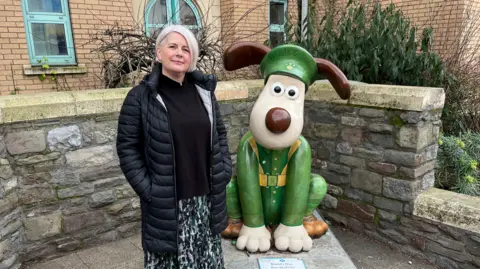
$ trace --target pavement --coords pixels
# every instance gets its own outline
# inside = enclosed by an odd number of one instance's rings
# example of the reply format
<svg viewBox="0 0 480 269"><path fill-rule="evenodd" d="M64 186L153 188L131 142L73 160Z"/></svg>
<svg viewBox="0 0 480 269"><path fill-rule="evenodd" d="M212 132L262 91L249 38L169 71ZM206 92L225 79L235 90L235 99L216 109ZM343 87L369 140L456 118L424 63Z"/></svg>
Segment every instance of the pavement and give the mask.
<svg viewBox="0 0 480 269"><path fill-rule="evenodd" d="M437 269L437 267L426 263L426 262L395 251L383 244L367 237L353 232L338 226L331 227L330 239L324 238L324 242L330 244L337 240L348 256L346 259L342 251L338 251L336 256L338 264L334 267L328 267L328 261L327 256L331 256L330 261L335 262L335 253L324 250L327 245L318 245L321 243L315 243L317 249L322 250L323 260L317 260L318 264L318 268L340 268L338 269L354 268L349 261L353 262L354 266L359 269ZM28 266L23 266L22 269L135 269L143 268L143 252L141 247L140 234L132 237L76 252L60 258L45 262L32 264ZM251 255L237 253L234 255L227 254L233 247L228 239L224 241L226 269L237 268L249 269L250 268L257 268L252 261L256 259L256 255ZM316 268L309 263L308 256L313 253L303 253L302 259L306 259L307 269ZM310 262L315 262L314 258L310 258ZM235 262L243 259L245 262ZM243 255L248 256L248 258L242 258Z"/></svg>
<svg viewBox="0 0 480 269"><path fill-rule="evenodd" d="M348 254L350 258L358 269L436 269L440 268L430 264L426 261L412 257L394 250L385 244L370 238L364 235L358 234L352 231L339 226L335 226L331 229L339 241L343 248Z"/></svg>

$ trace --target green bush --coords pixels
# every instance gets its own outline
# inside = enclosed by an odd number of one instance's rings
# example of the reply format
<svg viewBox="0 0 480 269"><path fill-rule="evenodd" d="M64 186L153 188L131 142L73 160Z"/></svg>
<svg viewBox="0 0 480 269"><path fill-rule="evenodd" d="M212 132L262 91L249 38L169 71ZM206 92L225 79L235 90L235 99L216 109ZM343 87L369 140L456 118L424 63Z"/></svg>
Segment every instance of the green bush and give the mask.
<svg viewBox="0 0 480 269"><path fill-rule="evenodd" d="M292 24L289 18L286 23L287 43L300 45L311 52L313 56L329 60L335 64L344 72L348 79L370 83L421 86L442 86L444 79L444 71L441 59L438 55L430 50L433 30L429 28L424 28L418 41L418 30L392 3L384 8L378 3L358 3L351 0L346 7L337 13L330 10L320 17L317 11L312 4L307 18L308 22L307 37L306 41L301 41L301 28Z"/></svg>
<svg viewBox="0 0 480 269"><path fill-rule="evenodd" d="M480 173L478 169L480 158L480 133L467 132L459 136L441 136L439 140L439 149L437 157L437 165L435 177L436 179L436 187L447 189L469 195L480 196Z"/></svg>

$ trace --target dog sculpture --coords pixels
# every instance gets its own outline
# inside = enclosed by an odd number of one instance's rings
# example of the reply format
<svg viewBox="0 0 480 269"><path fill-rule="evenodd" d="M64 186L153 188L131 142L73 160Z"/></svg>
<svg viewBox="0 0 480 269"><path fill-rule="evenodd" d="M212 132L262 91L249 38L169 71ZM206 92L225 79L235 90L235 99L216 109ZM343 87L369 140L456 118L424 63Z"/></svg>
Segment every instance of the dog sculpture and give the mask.
<svg viewBox="0 0 480 269"><path fill-rule="evenodd" d="M328 230L328 225L314 217L313 213L326 195L327 185L324 179L319 175L311 173L311 151L308 141L301 135L304 122L304 103L306 92L319 73L325 75L341 99L348 99L350 95L350 88L347 78L335 65L326 60L312 57L310 53L299 46L286 44L271 49L266 46L249 42L234 43L224 54L224 65L228 72L252 65L260 64L260 71L264 79L264 87L253 107L250 117L250 129L239 142L237 157L237 172L227 187L227 210L229 218L229 225L222 234L225 237L234 238L238 237L236 244L237 249L242 250L246 249L250 252L265 251L271 249L272 230L275 246L278 250L296 252L310 250L313 243L312 239L322 235Z"/></svg>

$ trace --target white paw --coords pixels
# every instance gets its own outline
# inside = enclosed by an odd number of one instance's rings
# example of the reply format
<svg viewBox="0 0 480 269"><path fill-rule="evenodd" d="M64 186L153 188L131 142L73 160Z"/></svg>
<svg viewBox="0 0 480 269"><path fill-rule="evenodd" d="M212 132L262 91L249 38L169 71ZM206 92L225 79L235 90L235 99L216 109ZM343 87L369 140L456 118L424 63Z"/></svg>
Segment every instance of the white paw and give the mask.
<svg viewBox="0 0 480 269"><path fill-rule="evenodd" d="M313 242L303 225L295 226L286 226L280 223L274 232L275 246L278 250L284 251L288 250L292 252L308 251L312 248Z"/></svg>
<svg viewBox="0 0 480 269"><path fill-rule="evenodd" d="M245 248L250 252L258 252L256 251L264 252L270 250L270 245L271 235L267 228L264 226L253 228L243 225L239 233L239 236L236 243L236 248L240 250L244 250Z"/></svg>

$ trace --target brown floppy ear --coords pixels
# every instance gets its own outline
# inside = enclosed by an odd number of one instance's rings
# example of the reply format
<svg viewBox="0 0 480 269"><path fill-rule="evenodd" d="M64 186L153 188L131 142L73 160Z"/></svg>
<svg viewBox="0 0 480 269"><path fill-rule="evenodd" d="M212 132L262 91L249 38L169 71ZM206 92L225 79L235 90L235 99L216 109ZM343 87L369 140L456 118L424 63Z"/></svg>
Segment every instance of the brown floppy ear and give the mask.
<svg viewBox="0 0 480 269"><path fill-rule="evenodd" d="M335 65L329 61L324 59L315 58L317 65L318 73L325 75L334 88L341 99L349 99L351 94L351 89L348 80L342 71Z"/></svg>
<svg viewBox="0 0 480 269"><path fill-rule="evenodd" d="M248 66L260 64L265 55L272 49L264 45L258 44L251 42L239 42L229 47L224 53L223 58L224 66L227 71L231 71L239 69Z"/></svg>

